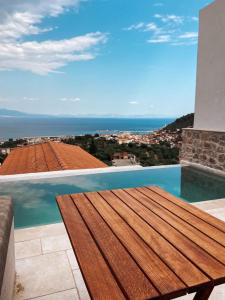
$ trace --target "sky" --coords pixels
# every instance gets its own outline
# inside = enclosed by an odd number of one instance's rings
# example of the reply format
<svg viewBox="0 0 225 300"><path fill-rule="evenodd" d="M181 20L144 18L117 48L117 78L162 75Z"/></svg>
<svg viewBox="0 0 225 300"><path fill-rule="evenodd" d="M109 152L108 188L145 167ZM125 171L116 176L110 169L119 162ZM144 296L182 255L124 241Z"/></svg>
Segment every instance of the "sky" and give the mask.
<svg viewBox="0 0 225 300"><path fill-rule="evenodd" d="M60 115L122 115L126 116L141 115L156 117L162 116L169 117L180 116L194 111L199 10L213 1L204 0L50 0L0 0L0 108L15 109L23 112Z"/></svg>

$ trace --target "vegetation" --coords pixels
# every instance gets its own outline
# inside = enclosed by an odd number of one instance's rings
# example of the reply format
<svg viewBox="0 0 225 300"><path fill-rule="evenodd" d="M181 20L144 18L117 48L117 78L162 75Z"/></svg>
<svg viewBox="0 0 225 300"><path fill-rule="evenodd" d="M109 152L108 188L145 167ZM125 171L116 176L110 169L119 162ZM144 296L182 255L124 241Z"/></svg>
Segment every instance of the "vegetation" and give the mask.
<svg viewBox="0 0 225 300"><path fill-rule="evenodd" d="M116 140L107 140L97 134L95 136L87 135L83 136L79 136L63 140L63 142L70 144L82 146L81 147L85 150L110 166L113 154L117 152L127 152L135 155L137 159L142 166L149 166L162 165L175 164L179 162L179 147L171 147L170 142L159 142L159 144L153 144L149 145L143 144L140 145L135 143L125 144L118 144ZM182 128L193 127L194 119L194 115L195 114L191 113L176 120L164 128L163 127L163 131L167 131L175 136L177 144L182 140L181 135Z"/></svg>
<svg viewBox="0 0 225 300"><path fill-rule="evenodd" d="M18 146L19 145L21 145L26 144L26 140L22 139L18 139L14 140L13 139L9 139L9 140L2 143L1 143L0 147L3 148L14 148ZM0 164L2 164L8 155L9 154L6 154L0 153Z"/></svg>
<svg viewBox="0 0 225 300"><path fill-rule="evenodd" d="M179 147L172 147L169 142L159 142L159 144L150 144L150 145L134 143L126 144L120 144L113 138L109 140L96 134L95 136L90 135L78 136L70 138L65 139L61 140L66 143L79 146L110 166L112 164L111 160L114 153L119 152L127 152L135 155L137 159L142 166L149 166L160 165L175 164L179 162ZM178 145L181 140L181 134L182 128L193 127L194 117L193 113L182 117L176 120L161 130L166 131L175 137L175 144ZM26 140L22 139L15 140L10 139L1 145L2 148L13 148L21 144L26 144ZM4 161L6 155L0 154L0 164Z"/></svg>
<svg viewBox="0 0 225 300"><path fill-rule="evenodd" d="M1 165L6 158L7 156L7 154L1 154L0 152L0 163Z"/></svg>
<svg viewBox="0 0 225 300"><path fill-rule="evenodd" d="M114 153L119 152L127 152L136 155L137 159L142 166L150 166L159 165L174 164L178 163L179 157L179 148L171 148L170 143L162 142L157 145L149 145L132 143L126 144L119 144L114 140L106 140L104 137L100 137L96 134L95 136L87 135L83 136L79 136L63 140L63 142L74 145L78 145L102 161L111 166L111 160Z"/></svg>
<svg viewBox="0 0 225 300"><path fill-rule="evenodd" d="M177 119L173 122L162 129L172 132L173 132L177 130L180 130L184 128L192 128L194 123L194 113L190 113L192 114L189 114Z"/></svg>
<svg viewBox="0 0 225 300"><path fill-rule="evenodd" d="M22 145L26 144L26 140L24 139L18 139L14 140L12 139L8 139L10 140L3 142L5 143L2 143L0 147L3 148L14 148L18 146L18 145Z"/></svg>

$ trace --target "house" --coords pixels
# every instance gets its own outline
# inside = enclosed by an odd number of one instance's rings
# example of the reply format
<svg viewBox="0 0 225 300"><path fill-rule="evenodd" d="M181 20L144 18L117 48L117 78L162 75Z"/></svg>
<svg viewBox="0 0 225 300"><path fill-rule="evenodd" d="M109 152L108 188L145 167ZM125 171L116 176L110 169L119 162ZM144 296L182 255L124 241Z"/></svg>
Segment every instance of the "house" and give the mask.
<svg viewBox="0 0 225 300"><path fill-rule="evenodd" d="M127 152L117 152L119 153L114 153L112 157L112 165L115 166L125 166L138 165L138 163L135 155Z"/></svg>
<svg viewBox="0 0 225 300"><path fill-rule="evenodd" d="M54 171L71 170L82 169L103 168L108 166L81 148L80 147L57 142L49 142L51 141L22 147L18 147L12 150L0 168L0 175L6 175L21 174L30 173L45 172Z"/></svg>
<svg viewBox="0 0 225 300"><path fill-rule="evenodd" d="M10 153L11 151L11 149L9 148L0 148L0 154L1 154L5 155Z"/></svg>

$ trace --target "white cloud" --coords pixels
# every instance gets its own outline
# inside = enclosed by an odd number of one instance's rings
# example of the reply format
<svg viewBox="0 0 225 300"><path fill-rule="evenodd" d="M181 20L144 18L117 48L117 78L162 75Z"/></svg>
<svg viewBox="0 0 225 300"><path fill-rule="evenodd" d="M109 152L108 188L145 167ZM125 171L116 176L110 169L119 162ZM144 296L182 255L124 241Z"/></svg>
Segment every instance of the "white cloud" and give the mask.
<svg viewBox="0 0 225 300"><path fill-rule="evenodd" d="M165 15L155 14L154 17L161 20L164 23L169 23L182 24L184 22L184 18L183 16L171 15Z"/></svg>
<svg viewBox="0 0 225 300"><path fill-rule="evenodd" d="M28 101L32 101L30 102L36 101L40 100L39 99L35 97L23 97L23 100Z"/></svg>
<svg viewBox="0 0 225 300"><path fill-rule="evenodd" d="M84 35L61 40L46 40L39 42L34 40L28 42L23 39L27 36L37 35L55 29L53 28L44 28L41 26L45 17L56 17L61 14L66 12L68 9L77 8L82 0L55 0L53 1L39 0L28 1L24 0L0 0L1 11L0 12L0 70L12 70L14 69L26 71L30 71L37 74L44 75L56 71L70 62L93 60L96 56L95 47L106 42L107 38L107 34L99 32L89 33Z"/></svg>
<svg viewBox="0 0 225 300"><path fill-rule="evenodd" d="M154 37L156 38L150 39L146 42L155 44L160 43L167 43L171 41L171 36L169 35L157 35L159 36Z"/></svg>
<svg viewBox="0 0 225 300"><path fill-rule="evenodd" d="M140 103L137 101L130 101L129 104L134 105L138 105Z"/></svg>
<svg viewBox="0 0 225 300"><path fill-rule="evenodd" d="M8 41L17 39L23 36L30 35L35 35L52 30L52 28L44 28L42 29L35 25L33 24L37 24L41 23L42 17L39 15L32 14L28 12L20 12L22 13L17 12L12 15L6 19L4 23L0 24L0 40L3 41Z"/></svg>
<svg viewBox="0 0 225 300"><path fill-rule="evenodd" d="M187 32L183 33L183 34L179 36L179 38L184 39L193 39L194 37L194 39L198 37L198 32Z"/></svg>
<svg viewBox="0 0 225 300"><path fill-rule="evenodd" d="M158 32L162 30L153 22L152 22L145 24L144 32L145 31L147 31Z"/></svg>
<svg viewBox="0 0 225 300"><path fill-rule="evenodd" d="M194 21L198 22L199 20L199 18L194 16L195 17L191 17L191 20Z"/></svg>
<svg viewBox="0 0 225 300"><path fill-rule="evenodd" d="M92 50L93 47L106 42L107 38L105 34L98 32L94 33L90 33L83 36L74 37L74 38L56 41L50 40L42 42L33 41L29 42L23 42L19 43L15 42L0 43L0 70L10 70L17 69L26 71L30 71L37 74L44 75L53 72L71 62L78 61L85 61L94 59L97 55Z"/></svg>
<svg viewBox="0 0 225 300"><path fill-rule="evenodd" d="M173 41L172 45L175 46L184 46L195 45L197 44L198 36L198 32L186 32L178 36L177 40Z"/></svg>
<svg viewBox="0 0 225 300"><path fill-rule="evenodd" d="M66 98L68 97L64 97L60 99L60 101L67 102L78 102L82 100L78 97L72 97Z"/></svg>
<svg viewBox="0 0 225 300"><path fill-rule="evenodd" d="M125 31L129 31L140 30L144 32L149 32L147 31L154 32L158 32L162 30L155 24L157 23L151 22L147 23L141 22L139 22L141 23L133 24L130 26L126 28L124 28Z"/></svg>
<svg viewBox="0 0 225 300"><path fill-rule="evenodd" d="M137 30L142 28L146 25L142 22L139 23L135 24L134 24L126 28L123 29L126 31Z"/></svg>
<svg viewBox="0 0 225 300"><path fill-rule="evenodd" d="M149 32L151 37L147 39L147 42L151 44L169 44L174 46L183 45L193 45L197 43L198 32L182 32L183 27L186 23L191 22L195 22L197 17L187 17L175 15L171 14L172 15L166 15L156 14L152 17L155 19L153 22L145 23L147 22L142 22L132 25L127 29L132 30L138 30L142 32ZM139 27L138 24L142 24Z"/></svg>
<svg viewBox="0 0 225 300"><path fill-rule="evenodd" d="M30 1L24 0L0 0L0 5L1 9L0 14L0 39L6 39L4 40L12 39L16 39L28 35L38 34L53 29L51 28L41 28L39 27L41 23L45 17L56 17L71 8L75 8L79 6L81 0L56 0L52 1L40 0L34 0Z"/></svg>
<svg viewBox="0 0 225 300"><path fill-rule="evenodd" d="M0 103L3 103L8 102L8 99L0 97Z"/></svg>

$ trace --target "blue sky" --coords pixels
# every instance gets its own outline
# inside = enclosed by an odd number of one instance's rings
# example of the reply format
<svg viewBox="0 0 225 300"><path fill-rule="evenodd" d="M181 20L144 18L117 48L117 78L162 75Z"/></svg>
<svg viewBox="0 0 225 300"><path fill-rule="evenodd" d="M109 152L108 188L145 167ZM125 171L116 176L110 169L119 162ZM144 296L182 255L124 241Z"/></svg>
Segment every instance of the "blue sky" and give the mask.
<svg viewBox="0 0 225 300"><path fill-rule="evenodd" d="M65 0L48 1L44 0L1 0L0 25L0 107L35 113L86 115L127 115L172 116L178 116L194 111L194 106L197 51L198 16L200 9L212 1L204 0Z"/></svg>

